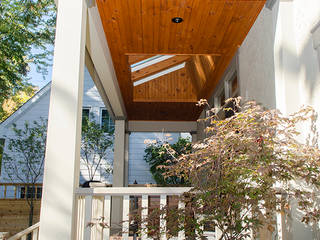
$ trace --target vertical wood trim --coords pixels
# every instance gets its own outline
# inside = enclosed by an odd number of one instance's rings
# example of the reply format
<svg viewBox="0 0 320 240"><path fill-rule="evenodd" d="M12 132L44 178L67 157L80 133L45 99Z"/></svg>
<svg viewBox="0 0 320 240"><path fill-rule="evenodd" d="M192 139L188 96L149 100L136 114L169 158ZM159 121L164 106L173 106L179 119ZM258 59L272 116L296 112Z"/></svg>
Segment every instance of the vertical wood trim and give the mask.
<svg viewBox="0 0 320 240"><path fill-rule="evenodd" d="M179 231L178 236L178 240L184 240L185 238L185 232L186 231L183 230ZM185 204L182 199L179 200L178 209L183 211L185 208ZM184 222L178 223L182 226L180 227L184 227Z"/></svg>
<svg viewBox="0 0 320 240"><path fill-rule="evenodd" d="M147 230L147 224L146 222L148 214L148 195L142 195L142 204L141 219L142 223L141 224L141 239L144 240L148 239Z"/></svg>
<svg viewBox="0 0 320 240"><path fill-rule="evenodd" d="M127 240L128 240L129 234L129 212L130 196L128 195L124 195L123 200L123 213L122 234L122 239Z"/></svg>
<svg viewBox="0 0 320 240"><path fill-rule="evenodd" d="M167 240L166 234L167 230L166 225L166 214L164 213L160 215L160 228L161 234L160 239L163 240ZM167 195L160 195L160 210L162 210L166 209L167 203Z"/></svg>
<svg viewBox="0 0 320 240"><path fill-rule="evenodd" d="M106 195L104 199L104 221L107 226L104 228L103 233L103 239L109 239L110 237L111 219L111 197L110 195Z"/></svg>
<svg viewBox="0 0 320 240"><path fill-rule="evenodd" d="M89 195L85 197L85 207L84 226L84 240L90 240L91 238L91 228L88 224L92 222L92 197L93 196Z"/></svg>

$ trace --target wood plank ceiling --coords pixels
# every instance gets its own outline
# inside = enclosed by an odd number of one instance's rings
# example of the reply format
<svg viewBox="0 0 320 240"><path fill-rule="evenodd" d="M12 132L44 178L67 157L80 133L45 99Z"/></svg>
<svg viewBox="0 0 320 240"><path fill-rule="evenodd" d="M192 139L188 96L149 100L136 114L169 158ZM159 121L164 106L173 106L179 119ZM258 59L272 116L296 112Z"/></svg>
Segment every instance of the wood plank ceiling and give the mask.
<svg viewBox="0 0 320 240"><path fill-rule="evenodd" d="M102 22L113 60L119 84L126 108L129 120L168 120L193 121L198 118L201 110L195 103L199 98L209 98L232 58L248 33L264 5L266 0L96 0ZM131 65L157 55L175 55L167 60L131 73ZM185 62L185 67L134 87L134 82L169 68L181 62ZM180 17L184 20L180 23L172 23L173 17Z"/></svg>

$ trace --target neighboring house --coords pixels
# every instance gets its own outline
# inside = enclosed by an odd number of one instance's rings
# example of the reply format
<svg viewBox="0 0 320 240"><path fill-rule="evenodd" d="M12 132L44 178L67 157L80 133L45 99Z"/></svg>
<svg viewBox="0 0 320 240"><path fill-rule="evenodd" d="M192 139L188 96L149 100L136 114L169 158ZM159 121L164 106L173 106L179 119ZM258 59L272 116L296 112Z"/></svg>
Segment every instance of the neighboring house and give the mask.
<svg viewBox="0 0 320 240"><path fill-rule="evenodd" d="M39 121L48 118L49 105L50 97L51 83L48 83L29 100L7 119L0 124L0 143L6 153L8 153L8 151L6 143L8 143L7 139L15 137L12 128L14 123L19 128L23 128L26 121L32 124L33 121ZM157 133L134 133L130 134L129 157L129 184L136 182L140 184L155 183L150 173L148 165L144 160L144 150L147 144L145 140L159 140L161 141L167 138L164 133L159 132ZM101 124L102 127L114 128L114 123L109 114L87 70L85 69L83 106L82 117L88 117L91 121L95 121ZM105 176L103 168L100 169L95 176L95 179L112 185L112 174L109 176ZM84 164L81 164L80 173L80 183L89 180L87 170ZM6 182L7 183L12 181L7 176L4 168L1 167L0 183ZM109 149L107 157L101 165L113 162L113 149ZM170 134L171 141L176 141L181 134L176 133ZM2 191L0 191L0 199L1 195ZM41 183L42 179L38 182Z"/></svg>

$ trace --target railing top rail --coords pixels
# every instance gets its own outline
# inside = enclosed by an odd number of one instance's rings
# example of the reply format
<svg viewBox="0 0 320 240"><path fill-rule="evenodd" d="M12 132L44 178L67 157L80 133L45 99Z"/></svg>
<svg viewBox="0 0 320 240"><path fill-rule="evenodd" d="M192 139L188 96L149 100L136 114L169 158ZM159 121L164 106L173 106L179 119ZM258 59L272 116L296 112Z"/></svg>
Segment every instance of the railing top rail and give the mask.
<svg viewBox="0 0 320 240"><path fill-rule="evenodd" d="M0 182L0 186L29 186L33 185L38 186L42 186L42 183L34 183L36 184L28 183L4 183Z"/></svg>
<svg viewBox="0 0 320 240"><path fill-rule="evenodd" d="M9 238L8 240L15 240L19 239L24 236L30 233L36 229L39 228L40 224L40 222L37 223L22 231Z"/></svg>
<svg viewBox="0 0 320 240"><path fill-rule="evenodd" d="M182 194L191 190L191 187L114 187L110 188L102 187L99 187L95 188L80 188L76 189L76 194L79 195L102 195L100 196L107 195L117 196L130 195L163 195L182 195Z"/></svg>

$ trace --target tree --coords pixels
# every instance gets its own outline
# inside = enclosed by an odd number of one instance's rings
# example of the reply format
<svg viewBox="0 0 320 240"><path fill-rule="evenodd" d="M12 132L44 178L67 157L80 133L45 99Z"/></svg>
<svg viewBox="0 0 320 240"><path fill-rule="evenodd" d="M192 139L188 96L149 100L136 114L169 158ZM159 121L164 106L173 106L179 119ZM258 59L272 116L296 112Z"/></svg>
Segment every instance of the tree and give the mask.
<svg viewBox="0 0 320 240"><path fill-rule="evenodd" d="M4 100L9 98L26 87L31 85L28 82L27 74L30 68L30 64L35 64L37 71L45 75L47 72L47 67L51 61L52 52L51 47L54 43L56 12L54 0L23 0L19 1L13 0L2 0L0 3L0 112L3 111L2 107Z"/></svg>
<svg viewBox="0 0 320 240"><path fill-rule="evenodd" d="M95 176L99 168L103 167L104 168L102 172L103 174L108 175L112 172L112 168L111 164L106 164L102 166L102 162L106 159L108 152L111 148L113 144L113 129L104 129L97 123L94 120L90 121L86 117L83 122L82 129L81 154L81 161L83 162L87 169L89 177L89 181L93 181Z"/></svg>
<svg viewBox="0 0 320 240"><path fill-rule="evenodd" d="M320 154L315 124L317 117L313 109L309 107L305 107L298 112L288 117L283 116L277 110L265 110L254 102L248 102L240 106L240 99L235 99L236 109L240 110L227 119L220 119L215 115L208 117L211 123L206 130L210 136L202 141L193 145L192 152L172 159L170 164L162 166L165 170L164 177L179 176L188 180L193 188L185 196L186 211L174 209L164 209L167 220L175 223L167 234L172 235L183 228L191 239L203 234L202 225L211 228L217 227L221 232L220 240L238 240L247 238L252 230L257 235L262 225L267 226L270 230L274 229L273 217L280 208L284 211L290 208L293 201L297 202L298 209L302 214L301 221L307 224L317 224L320 218L320 211L317 198L320 187ZM307 141L302 141L305 127L307 123L312 127ZM150 229L156 229L149 226L153 219L146 219ZM167 146L167 151L174 151ZM195 220L201 215L200 221ZM224 109L228 112L233 109ZM181 224L176 224L179 220ZM159 236L158 232L154 235Z"/></svg>
<svg viewBox="0 0 320 240"><path fill-rule="evenodd" d="M14 135L12 138L8 138L8 152L3 153L3 163L4 171L7 176L7 178L13 182L18 182L30 185L30 189L25 189L26 200L30 208L29 215L29 226L33 225L33 219L35 194L36 184L42 180L45 155L45 149L47 125L45 120L41 120L40 122L34 121L32 125L25 121L24 128L18 129L15 124L13 127Z"/></svg>
<svg viewBox="0 0 320 240"><path fill-rule="evenodd" d="M145 150L144 160L148 163L150 167L150 171L153 177L157 184L165 185L170 184L185 184L185 180L175 176L165 178L163 176L165 169L158 167L164 165L168 166L170 163L170 161L167 161L178 157L182 154L187 154L191 152L192 147L191 142L187 139L179 138L177 142L173 144L169 144L168 142L162 142L158 141L154 143L149 144ZM173 157L167 150L167 144L169 148L174 150Z"/></svg>
<svg viewBox="0 0 320 240"><path fill-rule="evenodd" d="M4 120L12 114L28 100L34 95L37 90L38 89L30 85L27 85L21 90L16 93L16 94L9 98L4 100L2 107L2 113L0 110L0 122L4 121Z"/></svg>

